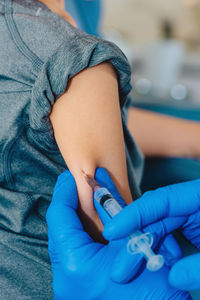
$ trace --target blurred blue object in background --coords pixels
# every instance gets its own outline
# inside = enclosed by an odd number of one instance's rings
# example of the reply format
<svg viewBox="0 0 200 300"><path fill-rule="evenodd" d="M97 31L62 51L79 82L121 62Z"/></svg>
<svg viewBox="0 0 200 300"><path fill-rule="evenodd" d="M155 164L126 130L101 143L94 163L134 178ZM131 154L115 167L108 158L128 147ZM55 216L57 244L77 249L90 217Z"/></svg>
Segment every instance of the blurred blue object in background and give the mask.
<svg viewBox="0 0 200 300"><path fill-rule="evenodd" d="M101 2L103 1L97 0L65 0L65 6L66 10L70 13L77 23L79 28L88 33L94 35L99 36L100 34L100 30L101 10Z"/></svg>

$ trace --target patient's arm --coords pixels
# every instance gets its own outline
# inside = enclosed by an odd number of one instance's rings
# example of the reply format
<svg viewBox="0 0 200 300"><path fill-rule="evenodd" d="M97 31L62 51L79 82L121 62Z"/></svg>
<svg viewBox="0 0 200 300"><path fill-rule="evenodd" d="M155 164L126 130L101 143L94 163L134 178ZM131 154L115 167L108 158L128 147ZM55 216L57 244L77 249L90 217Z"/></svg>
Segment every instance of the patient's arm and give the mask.
<svg viewBox="0 0 200 300"><path fill-rule="evenodd" d="M177 157L200 157L200 144L199 140L200 132L200 122L189 121L156 113L151 112L143 109L132 108L129 110L128 125L130 130L136 142L146 156L154 156Z"/></svg>
<svg viewBox="0 0 200 300"><path fill-rule="evenodd" d="M102 225L93 206L92 191L86 182L81 170L85 171L89 175L94 176L96 167L105 167L109 172L120 193L127 203L131 203L132 199L128 182L125 149L120 110L118 91L118 84L116 75L112 65L106 62L91 68L84 70L71 79L70 83L66 91L57 101L54 105L50 118L54 129L55 139L68 167L74 176L76 181L79 195L80 212L87 231L92 235L97 232L96 225L101 231Z"/></svg>

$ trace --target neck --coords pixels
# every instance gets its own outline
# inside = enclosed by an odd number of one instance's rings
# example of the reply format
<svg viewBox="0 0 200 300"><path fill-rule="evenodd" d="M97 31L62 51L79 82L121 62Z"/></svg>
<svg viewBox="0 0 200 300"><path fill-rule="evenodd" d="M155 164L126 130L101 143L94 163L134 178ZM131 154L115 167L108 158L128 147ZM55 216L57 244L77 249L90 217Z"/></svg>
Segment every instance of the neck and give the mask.
<svg viewBox="0 0 200 300"><path fill-rule="evenodd" d="M51 9L51 8L55 8L65 10L65 5L64 0L38 0L43 3Z"/></svg>
<svg viewBox="0 0 200 300"><path fill-rule="evenodd" d="M72 17L65 9L65 5L64 0L37 0L39 1L46 5L51 11L57 14L61 17L65 19L67 21L72 25L75 27L77 27L77 25L75 21Z"/></svg>

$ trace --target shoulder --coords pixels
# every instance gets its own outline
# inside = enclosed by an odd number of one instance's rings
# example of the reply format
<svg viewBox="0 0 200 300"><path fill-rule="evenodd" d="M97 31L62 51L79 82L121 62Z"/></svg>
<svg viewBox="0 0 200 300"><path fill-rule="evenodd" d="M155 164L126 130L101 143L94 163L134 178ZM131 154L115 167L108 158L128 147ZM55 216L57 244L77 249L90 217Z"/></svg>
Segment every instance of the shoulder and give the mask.
<svg viewBox="0 0 200 300"><path fill-rule="evenodd" d="M22 40L30 50L34 53L43 61L47 60L49 56L51 56L61 44L68 41L70 45L71 40L75 38L79 30L75 28L64 19L58 15L54 13L46 6L42 3L36 0L14 0L12 6L13 18L18 31Z"/></svg>

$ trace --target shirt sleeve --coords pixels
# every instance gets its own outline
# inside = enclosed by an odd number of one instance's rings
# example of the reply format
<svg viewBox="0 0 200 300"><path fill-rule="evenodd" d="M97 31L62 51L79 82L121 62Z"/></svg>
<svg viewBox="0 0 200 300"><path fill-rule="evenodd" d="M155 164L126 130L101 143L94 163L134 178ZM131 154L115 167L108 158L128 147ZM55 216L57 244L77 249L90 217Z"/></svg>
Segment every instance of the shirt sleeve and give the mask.
<svg viewBox="0 0 200 300"><path fill-rule="evenodd" d="M69 80L75 75L82 70L99 64L105 61L109 61L114 67L117 73L119 88L119 92L120 106L123 106L131 89L131 72L129 64L126 58L122 52L117 46L110 42L91 36L82 33L82 34L76 36L70 41L63 42L51 56L43 65L34 84L32 92L29 119L31 129L36 133L37 131L37 139L42 140L42 143L52 147L55 143L53 132L49 117L52 107L57 99L65 92Z"/></svg>

